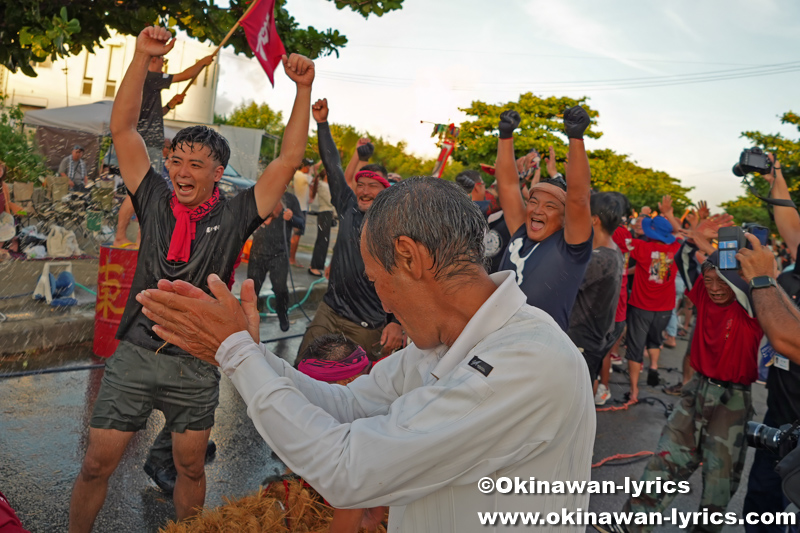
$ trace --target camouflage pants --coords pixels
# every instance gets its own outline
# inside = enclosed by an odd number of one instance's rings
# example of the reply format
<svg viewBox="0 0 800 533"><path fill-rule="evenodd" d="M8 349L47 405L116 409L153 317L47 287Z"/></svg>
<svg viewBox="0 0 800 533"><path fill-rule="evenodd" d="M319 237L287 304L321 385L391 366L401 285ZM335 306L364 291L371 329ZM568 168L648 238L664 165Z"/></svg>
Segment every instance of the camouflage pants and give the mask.
<svg viewBox="0 0 800 533"><path fill-rule="evenodd" d="M703 476L703 487L700 509L707 508L709 513L724 512L731 498L737 490L744 465L747 448L744 431L745 425L753 416L751 394L750 390L728 389L712 384L703 376L697 373L683 388L680 402L671 415L661 434L657 450L645 468L641 481L682 481L687 480L702 462ZM669 506L676 494L657 494L649 493L629 500L625 505L624 511L645 512L661 512ZM693 531L719 532L723 526L694 526ZM649 531L653 527L627 526L632 531Z"/></svg>

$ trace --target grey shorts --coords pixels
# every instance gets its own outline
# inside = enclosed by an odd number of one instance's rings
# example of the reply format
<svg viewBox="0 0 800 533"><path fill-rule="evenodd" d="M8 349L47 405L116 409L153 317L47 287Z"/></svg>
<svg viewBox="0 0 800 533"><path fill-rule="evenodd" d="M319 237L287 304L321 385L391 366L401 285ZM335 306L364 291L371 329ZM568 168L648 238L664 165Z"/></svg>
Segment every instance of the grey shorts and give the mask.
<svg viewBox="0 0 800 533"><path fill-rule="evenodd" d="M132 432L144 428L153 408L163 411L166 419L165 427L172 432L182 433L188 429L198 431L213 427L215 410L219 402L219 370L214 366L195 358L158 354L122 340L107 364L90 422L90 427Z"/></svg>

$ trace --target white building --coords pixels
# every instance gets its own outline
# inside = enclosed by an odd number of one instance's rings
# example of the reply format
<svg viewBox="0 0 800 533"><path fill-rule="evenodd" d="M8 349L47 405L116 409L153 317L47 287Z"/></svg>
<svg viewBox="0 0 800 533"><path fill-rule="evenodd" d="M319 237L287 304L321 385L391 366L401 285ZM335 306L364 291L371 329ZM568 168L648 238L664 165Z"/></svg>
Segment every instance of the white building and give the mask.
<svg viewBox="0 0 800 533"><path fill-rule="evenodd" d="M7 95L7 105L19 104L24 110L62 107L87 104L102 100L113 100L126 69L133 57L136 41L135 36L123 35L109 29L111 38L102 42L102 47L95 47L95 53L91 54L84 50L78 55L38 64L34 67L38 76L32 79L21 72L13 73L0 66L0 93ZM174 120L195 123L212 123L219 72L217 60L202 72L189 90L183 103L165 116L165 120ZM213 53L214 47L181 36L167 58L166 72L176 74L191 66L199 59ZM189 81L174 84L162 91L162 101L165 105L172 96L182 92Z"/></svg>

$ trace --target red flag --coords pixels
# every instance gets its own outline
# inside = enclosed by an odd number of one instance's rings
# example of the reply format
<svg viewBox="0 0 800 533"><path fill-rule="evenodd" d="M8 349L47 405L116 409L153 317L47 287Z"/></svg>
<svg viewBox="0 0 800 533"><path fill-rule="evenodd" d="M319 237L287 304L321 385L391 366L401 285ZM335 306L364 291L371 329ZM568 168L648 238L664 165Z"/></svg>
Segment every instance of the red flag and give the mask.
<svg viewBox="0 0 800 533"><path fill-rule="evenodd" d="M240 21L240 25L244 28L247 40L256 57L265 71L274 88L274 71L281 60L281 56L285 54L285 49L277 33L274 16L274 8L275 0L254 0L256 3Z"/></svg>

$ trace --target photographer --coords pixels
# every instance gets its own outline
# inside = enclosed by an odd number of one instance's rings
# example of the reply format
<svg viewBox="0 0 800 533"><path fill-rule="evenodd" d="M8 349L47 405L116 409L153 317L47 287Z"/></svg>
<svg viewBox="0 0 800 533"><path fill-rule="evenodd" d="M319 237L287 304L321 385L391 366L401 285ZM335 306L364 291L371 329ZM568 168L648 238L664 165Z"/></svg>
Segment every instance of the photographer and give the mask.
<svg viewBox="0 0 800 533"><path fill-rule="evenodd" d="M646 466L640 481L686 481L701 464L703 471L703 486L700 508L713 512L724 512L739 483L744 465L747 448L743 435L745 427L753 414L750 386L757 377L756 353L763 333L752 313L747 293L747 285L734 270L720 270L720 257L708 240L715 236L719 227L729 223L729 217L722 215L710 219L688 234L700 249L711 255L702 265L702 274L687 294L697 308L696 333L692 339L691 365L697 372L682 389L681 401L675 408L662 432L656 451ZM624 512L661 512L669 506L676 494L648 492L626 501ZM602 531L618 532L648 530L638 526L615 524L611 526L594 526ZM720 525L704 527L708 531L720 531Z"/></svg>
<svg viewBox="0 0 800 533"><path fill-rule="evenodd" d="M776 354L771 365L767 381L768 392L766 413L763 420L764 425L775 427L793 423L800 418L800 316L795 303L778 284L787 288L798 275L791 272L783 274L776 285L777 270L774 256L768 248L762 246L754 236L746 235L753 249L742 249L737 256L741 269L741 275L751 286L753 303L766 336ZM781 487L781 477L773 470L780 457L771 452L758 448L749 476L747 493L744 504L744 512L782 512L788 504ZM780 235L786 243L795 260L800 239L800 215L794 207L774 205L774 216ZM761 176L771 184L770 199L789 200L790 196L778 161L768 154L773 163L771 172ZM778 531L784 529L778 526L760 524L744 526L747 533Z"/></svg>

